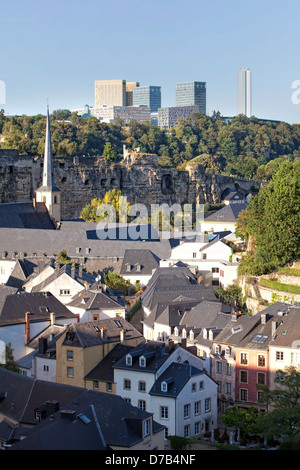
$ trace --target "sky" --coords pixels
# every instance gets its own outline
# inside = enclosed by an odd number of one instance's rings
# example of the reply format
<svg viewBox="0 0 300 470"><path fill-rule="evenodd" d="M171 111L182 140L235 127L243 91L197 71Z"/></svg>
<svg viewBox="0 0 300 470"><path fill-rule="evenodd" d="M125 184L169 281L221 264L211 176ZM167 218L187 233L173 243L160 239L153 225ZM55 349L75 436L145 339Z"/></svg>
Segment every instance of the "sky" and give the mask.
<svg viewBox="0 0 300 470"><path fill-rule="evenodd" d="M252 114L259 118L279 120L291 123L300 123L300 15L299 0L253 0L249 2L237 0L52 0L0 0L0 106L9 114L45 114L48 99L50 110L83 108L86 104L94 106L94 80L122 79L129 81L137 81L142 85L161 86L162 107L175 106L176 83L187 81L205 81L207 88L207 108L209 112L218 111L225 116L237 115L237 72L240 67L249 67L252 75Z"/></svg>

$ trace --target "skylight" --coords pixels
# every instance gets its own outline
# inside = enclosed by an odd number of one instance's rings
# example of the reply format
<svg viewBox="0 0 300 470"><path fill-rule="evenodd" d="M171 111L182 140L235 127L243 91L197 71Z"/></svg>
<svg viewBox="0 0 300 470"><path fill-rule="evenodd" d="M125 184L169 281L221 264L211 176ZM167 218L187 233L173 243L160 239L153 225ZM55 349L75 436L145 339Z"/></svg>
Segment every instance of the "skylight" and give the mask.
<svg viewBox="0 0 300 470"><path fill-rule="evenodd" d="M260 343L264 343L267 340L268 336L266 335L256 335L252 340L252 342Z"/></svg>

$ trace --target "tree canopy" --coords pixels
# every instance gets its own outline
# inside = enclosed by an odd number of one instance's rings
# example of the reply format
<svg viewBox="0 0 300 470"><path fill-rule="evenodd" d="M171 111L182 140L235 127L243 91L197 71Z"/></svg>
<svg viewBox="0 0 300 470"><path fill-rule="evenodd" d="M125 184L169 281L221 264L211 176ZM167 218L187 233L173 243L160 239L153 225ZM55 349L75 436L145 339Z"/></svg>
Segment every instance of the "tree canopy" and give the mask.
<svg viewBox="0 0 300 470"><path fill-rule="evenodd" d="M246 274L261 275L283 266L288 263L299 258L300 254L300 160L292 162L286 161L282 162L278 169L266 187L262 188L256 196L252 198L248 206L240 215L237 221L236 233L247 241L248 250L247 254L242 260L239 267L239 273Z"/></svg>
<svg viewBox="0 0 300 470"><path fill-rule="evenodd" d="M192 160L202 165L207 173L219 173L252 179L270 180L281 161L292 161L300 159L300 125L260 120L254 117L248 118L242 115L237 116L230 120L225 119L218 113L208 116L198 113L181 120L175 129L161 129L156 125L148 122L140 123L133 120L127 123L117 118L114 123L103 123L94 117L84 118L66 109L57 109L50 115L53 152L54 156L83 155L103 156L113 162L121 158L124 144L130 149L140 148L141 152L157 154L162 165L176 167ZM0 130L3 140L3 148L16 149L22 154L41 155L44 150L46 119L44 115L28 116L6 116L2 110L0 116Z"/></svg>

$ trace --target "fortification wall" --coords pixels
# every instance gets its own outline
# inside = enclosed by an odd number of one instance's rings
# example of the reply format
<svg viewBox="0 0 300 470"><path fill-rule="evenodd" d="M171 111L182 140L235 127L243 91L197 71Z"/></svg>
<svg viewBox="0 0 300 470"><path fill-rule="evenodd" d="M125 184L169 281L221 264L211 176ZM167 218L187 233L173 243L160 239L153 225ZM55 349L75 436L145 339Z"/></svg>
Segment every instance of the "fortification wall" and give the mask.
<svg viewBox="0 0 300 470"><path fill-rule="evenodd" d="M201 165L188 165L183 172L173 168L164 168L158 165L156 156L135 153L131 158L124 158L120 163L112 164L102 158L92 157L67 157L54 159L54 178L56 186L61 190L62 200L62 219L78 218L82 208L95 197L102 198L107 191L113 188L120 190L130 203L140 203L148 205L165 203L169 205L189 203L218 203L224 190L230 188L239 191L242 195L250 191L254 181L241 180L221 175L209 175L205 173ZM31 201L37 188L41 184L43 163L43 157L20 156L14 151L2 151L0 153L0 203L9 202L26 202Z"/></svg>

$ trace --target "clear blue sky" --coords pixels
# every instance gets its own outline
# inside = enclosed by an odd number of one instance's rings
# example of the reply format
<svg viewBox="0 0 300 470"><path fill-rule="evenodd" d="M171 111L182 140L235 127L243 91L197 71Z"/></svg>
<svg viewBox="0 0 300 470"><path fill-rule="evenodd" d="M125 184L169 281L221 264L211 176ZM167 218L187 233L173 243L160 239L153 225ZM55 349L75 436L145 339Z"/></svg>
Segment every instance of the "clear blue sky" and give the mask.
<svg viewBox="0 0 300 470"><path fill-rule="evenodd" d="M300 79L300 0L253 0L249 2L238 0L52 0L0 0L0 79L6 83L6 103L3 109L10 114L45 114L47 99L51 110L62 108L72 109L94 104L94 80L121 78L130 81L139 81L141 85L158 85L162 87L162 106L175 106L175 83L186 81L207 81L207 108L228 116L237 114L237 69L242 66L251 68L252 74L252 111L257 117L282 120L292 123L300 123L300 106L292 103L292 82Z"/></svg>

